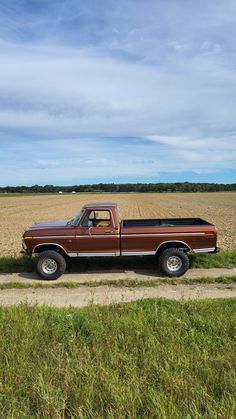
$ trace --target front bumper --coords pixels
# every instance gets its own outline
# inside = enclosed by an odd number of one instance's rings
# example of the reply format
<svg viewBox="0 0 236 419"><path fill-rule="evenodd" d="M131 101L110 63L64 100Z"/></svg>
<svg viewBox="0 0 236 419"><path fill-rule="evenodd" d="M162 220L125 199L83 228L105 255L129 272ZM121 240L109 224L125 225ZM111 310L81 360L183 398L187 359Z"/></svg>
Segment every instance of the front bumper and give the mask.
<svg viewBox="0 0 236 419"><path fill-rule="evenodd" d="M23 236L22 239L22 247L20 251L20 254L23 254L28 255L27 247Z"/></svg>

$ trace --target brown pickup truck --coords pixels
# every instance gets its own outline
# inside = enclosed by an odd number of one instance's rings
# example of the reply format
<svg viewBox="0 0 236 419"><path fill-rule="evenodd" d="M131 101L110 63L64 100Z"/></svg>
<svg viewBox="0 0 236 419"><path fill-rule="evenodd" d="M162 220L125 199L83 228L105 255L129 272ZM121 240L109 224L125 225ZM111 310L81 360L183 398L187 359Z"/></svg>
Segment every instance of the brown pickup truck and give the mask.
<svg viewBox="0 0 236 419"><path fill-rule="evenodd" d="M29 255L38 254L36 269L39 275L45 279L56 279L66 271L66 259L71 257L116 256L137 256L152 255L157 257L159 266L164 274L170 276L179 276L185 273L189 267L188 252L203 253L214 253L220 250L216 245L217 239L217 231L215 226L199 218L145 219L132 219L119 221L117 205L113 203L97 203L85 205L76 217L69 221L60 221L44 222L35 224L24 233L22 240L22 252Z"/></svg>

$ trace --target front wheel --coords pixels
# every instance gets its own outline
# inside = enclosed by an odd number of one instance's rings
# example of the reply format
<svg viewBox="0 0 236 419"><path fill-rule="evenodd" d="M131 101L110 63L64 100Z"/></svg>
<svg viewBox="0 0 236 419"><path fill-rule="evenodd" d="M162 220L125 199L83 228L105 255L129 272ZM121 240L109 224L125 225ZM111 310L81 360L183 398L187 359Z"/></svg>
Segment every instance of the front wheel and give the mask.
<svg viewBox="0 0 236 419"><path fill-rule="evenodd" d="M168 276L173 277L177 277L182 275L188 270L189 266L189 259L187 254L182 250L175 248L170 248L161 252L160 256L159 257L159 265L163 273Z"/></svg>
<svg viewBox="0 0 236 419"><path fill-rule="evenodd" d="M36 264L36 270L38 274L41 278L49 280L53 280L59 278L65 272L66 268L66 263L65 259L62 255L55 251L46 251L39 254Z"/></svg>

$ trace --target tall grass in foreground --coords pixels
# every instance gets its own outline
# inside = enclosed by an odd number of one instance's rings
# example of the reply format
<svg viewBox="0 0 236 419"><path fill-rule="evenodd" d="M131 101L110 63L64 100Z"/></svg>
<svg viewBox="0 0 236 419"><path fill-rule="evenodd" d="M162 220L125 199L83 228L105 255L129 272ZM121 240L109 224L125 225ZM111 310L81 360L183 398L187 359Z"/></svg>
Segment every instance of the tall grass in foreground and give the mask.
<svg viewBox="0 0 236 419"><path fill-rule="evenodd" d="M0 308L0 332L1 403L0 414L2 418L133 418L140 417L157 418L201 418L228 418L235 417L236 371L235 355L236 337L236 299L177 302L160 299L143 301L106 307L92 306L82 309L60 309L22 305L8 308Z"/></svg>
<svg viewBox="0 0 236 419"><path fill-rule="evenodd" d="M73 259L69 261L68 266L69 271L74 272L86 272L87 269L97 269L101 268L114 269L112 268L121 269L157 269L156 257L117 257L115 258L78 258L78 260ZM236 253L235 249L230 251L222 251L216 254L190 254L191 267L196 268L214 268L236 266ZM34 271L34 258L31 258L24 256L18 258L8 257L0 257L0 273L29 272Z"/></svg>

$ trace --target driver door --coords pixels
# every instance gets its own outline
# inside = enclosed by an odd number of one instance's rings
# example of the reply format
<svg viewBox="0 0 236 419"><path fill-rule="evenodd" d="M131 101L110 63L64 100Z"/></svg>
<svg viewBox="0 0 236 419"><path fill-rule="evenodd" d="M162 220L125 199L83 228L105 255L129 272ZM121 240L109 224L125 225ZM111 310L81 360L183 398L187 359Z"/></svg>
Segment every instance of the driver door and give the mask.
<svg viewBox="0 0 236 419"><path fill-rule="evenodd" d="M95 210L92 209L87 211L81 222L80 231L76 237L77 248L78 256L116 256L120 254L120 249L119 230L115 228L113 220L111 211L107 209L103 209Z"/></svg>

